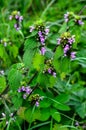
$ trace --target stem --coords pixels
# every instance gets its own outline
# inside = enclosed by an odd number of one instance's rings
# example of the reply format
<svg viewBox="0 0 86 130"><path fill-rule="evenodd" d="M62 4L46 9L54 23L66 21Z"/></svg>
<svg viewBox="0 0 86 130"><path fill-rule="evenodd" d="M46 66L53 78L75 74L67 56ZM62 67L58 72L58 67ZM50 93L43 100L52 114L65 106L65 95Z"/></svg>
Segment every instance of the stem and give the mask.
<svg viewBox="0 0 86 130"><path fill-rule="evenodd" d="M86 5L80 10L79 15L81 15L84 10L85 8L86 10Z"/></svg>
<svg viewBox="0 0 86 130"><path fill-rule="evenodd" d="M43 12L41 16L42 19L50 7L55 1L56 0L52 0L47 6Z"/></svg>
<svg viewBox="0 0 86 130"><path fill-rule="evenodd" d="M31 92L28 96L29 98L30 96L39 85L37 82L37 85L33 88Z"/></svg>
<svg viewBox="0 0 86 130"><path fill-rule="evenodd" d="M36 71L35 73L29 81L28 83L29 85L36 76L37 76L38 72Z"/></svg>

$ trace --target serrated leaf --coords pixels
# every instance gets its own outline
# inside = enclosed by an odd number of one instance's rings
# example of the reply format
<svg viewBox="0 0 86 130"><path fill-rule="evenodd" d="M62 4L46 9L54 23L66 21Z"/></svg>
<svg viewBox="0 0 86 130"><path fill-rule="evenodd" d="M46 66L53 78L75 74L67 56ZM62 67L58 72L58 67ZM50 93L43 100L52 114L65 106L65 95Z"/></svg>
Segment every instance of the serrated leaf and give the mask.
<svg viewBox="0 0 86 130"><path fill-rule="evenodd" d="M20 83L22 80L22 74L19 72L20 71L12 68L9 72L8 75L8 79L10 88L14 91L18 89L20 87Z"/></svg>
<svg viewBox="0 0 86 130"><path fill-rule="evenodd" d="M12 98L12 102L13 102L15 108L18 109L22 104L22 100L23 102L22 98L17 97L19 96L14 95Z"/></svg>
<svg viewBox="0 0 86 130"><path fill-rule="evenodd" d="M28 50L29 52L30 49L34 49L37 45L37 42L32 38L30 38L26 40L24 46L24 50Z"/></svg>
<svg viewBox="0 0 86 130"><path fill-rule="evenodd" d="M23 57L23 61L25 65L26 66L31 67L32 65L33 58L35 54L35 50L26 50Z"/></svg>

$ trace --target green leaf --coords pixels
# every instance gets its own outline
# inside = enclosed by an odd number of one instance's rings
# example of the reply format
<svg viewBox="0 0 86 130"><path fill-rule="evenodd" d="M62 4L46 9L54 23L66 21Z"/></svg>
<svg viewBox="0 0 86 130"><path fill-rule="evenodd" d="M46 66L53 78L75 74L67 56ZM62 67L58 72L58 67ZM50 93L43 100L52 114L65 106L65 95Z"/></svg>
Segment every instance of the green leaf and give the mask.
<svg viewBox="0 0 86 130"><path fill-rule="evenodd" d="M28 50L29 51L31 49L35 49L33 48L37 47L37 42L32 38L30 38L26 40L24 46L24 50Z"/></svg>
<svg viewBox="0 0 86 130"><path fill-rule="evenodd" d="M57 72L61 72L61 63L60 62L62 61L58 60L55 60L55 58L53 61L53 65L56 71Z"/></svg>
<svg viewBox="0 0 86 130"><path fill-rule="evenodd" d="M58 46L55 52L54 56L54 60L56 60L62 56L63 55L63 51L61 46Z"/></svg>
<svg viewBox="0 0 86 130"><path fill-rule="evenodd" d="M70 107L58 101L54 100L52 101L54 101L53 104L54 107L59 110L68 111L70 110Z"/></svg>
<svg viewBox="0 0 86 130"><path fill-rule="evenodd" d="M34 39L30 38L25 41L24 50L25 52L23 56L23 61L26 66L31 67L32 65L32 60L34 56L37 49L37 43Z"/></svg>
<svg viewBox="0 0 86 130"><path fill-rule="evenodd" d="M5 77L0 77L0 93L1 93L5 90L6 86L6 82Z"/></svg>
<svg viewBox="0 0 86 130"><path fill-rule="evenodd" d="M46 108L51 106L51 101L47 99L44 98L41 102L40 100L40 108Z"/></svg>
<svg viewBox="0 0 86 130"><path fill-rule="evenodd" d="M18 54L18 47L14 45L13 45L9 47L11 56L14 56L12 57L16 58Z"/></svg>
<svg viewBox="0 0 86 130"><path fill-rule="evenodd" d="M47 109L43 108L42 109L36 108L32 114L32 108L30 107L26 110L25 111L25 119L29 122L31 122L32 120L32 122L36 120L36 119L41 121L45 121L49 119L50 115L50 113L49 108L45 108Z"/></svg>
<svg viewBox="0 0 86 130"><path fill-rule="evenodd" d="M84 119L86 116L86 102L83 102L83 103L76 107L76 111L81 118Z"/></svg>
<svg viewBox="0 0 86 130"><path fill-rule="evenodd" d="M41 86L43 87L48 86L49 88L49 76L47 74L39 73L37 80L37 81L40 85ZM45 79L46 79L46 80L45 81ZM46 81L47 81L47 82L46 83Z"/></svg>
<svg viewBox="0 0 86 130"><path fill-rule="evenodd" d="M13 95L12 100L14 106L17 110L22 104L22 100L23 102L22 98L17 95Z"/></svg>
<svg viewBox="0 0 86 130"><path fill-rule="evenodd" d="M61 116L59 112L54 108L51 108L51 112L50 110L52 118L58 122L62 121L61 120Z"/></svg>
<svg viewBox="0 0 86 130"><path fill-rule="evenodd" d="M70 95L66 94L62 94L58 95L55 99L57 101L61 103L65 103L69 101L70 99Z"/></svg>
<svg viewBox="0 0 86 130"><path fill-rule="evenodd" d="M39 119L40 121L44 121L48 120L50 116L50 112L49 108L43 108L42 110L41 108L40 114L41 114Z"/></svg>
<svg viewBox="0 0 86 130"><path fill-rule="evenodd" d="M60 68L61 66L61 71L67 73L71 72L70 71L70 59L66 57L65 57L61 60L61 64Z"/></svg>
<svg viewBox="0 0 86 130"><path fill-rule="evenodd" d="M0 56L2 59L3 55L3 48L1 44L0 46Z"/></svg>
<svg viewBox="0 0 86 130"><path fill-rule="evenodd" d="M66 22L64 23L63 24L60 30L59 31L60 34L64 33L65 31L66 33L67 27L67 23Z"/></svg>
<svg viewBox="0 0 86 130"><path fill-rule="evenodd" d="M8 79L10 88L14 91L18 89L20 87L20 83L22 80L22 74L19 72L20 71L13 68L9 71L8 75Z"/></svg>
<svg viewBox="0 0 86 130"><path fill-rule="evenodd" d="M54 87L56 81L56 77L52 76L50 76L49 81L50 85L48 86L52 88L53 87Z"/></svg>
<svg viewBox="0 0 86 130"><path fill-rule="evenodd" d="M38 53L36 53L34 58L33 59L33 67L39 71L44 67L44 56L43 56Z"/></svg>
<svg viewBox="0 0 86 130"><path fill-rule="evenodd" d="M26 66L31 67L32 65L33 58L35 54L35 50L26 50L23 57L23 61L25 65Z"/></svg>
<svg viewBox="0 0 86 130"><path fill-rule="evenodd" d="M79 64L83 67L86 68L86 50L85 49L81 49L81 50L77 52L77 57L74 59L79 62L77 63Z"/></svg>

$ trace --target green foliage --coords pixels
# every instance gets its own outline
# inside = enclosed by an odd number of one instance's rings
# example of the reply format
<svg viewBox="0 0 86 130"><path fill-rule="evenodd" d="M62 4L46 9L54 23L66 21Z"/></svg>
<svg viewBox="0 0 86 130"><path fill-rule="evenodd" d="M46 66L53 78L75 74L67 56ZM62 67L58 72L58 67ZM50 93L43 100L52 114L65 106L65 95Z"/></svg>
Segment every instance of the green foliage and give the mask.
<svg viewBox="0 0 86 130"><path fill-rule="evenodd" d="M2 77L0 77L0 93L1 93L5 90L6 86L6 80L4 76Z"/></svg>
<svg viewBox="0 0 86 130"><path fill-rule="evenodd" d="M16 69L13 68L9 71L8 78L10 88L14 91L17 91L20 86L20 84L22 80L22 75L20 71Z"/></svg>
<svg viewBox="0 0 86 130"><path fill-rule="evenodd" d="M85 130L86 128L86 72L86 24L85 17L86 19L85 6L85 1L77 0L78 1L68 0L64 2L60 0L56 1L57 0L16 0L18 1L10 0L2 0L0 3L0 130L31 130L35 129L40 130ZM72 52L76 52L76 54L72 55ZM60 40L58 43L58 39Z"/></svg>

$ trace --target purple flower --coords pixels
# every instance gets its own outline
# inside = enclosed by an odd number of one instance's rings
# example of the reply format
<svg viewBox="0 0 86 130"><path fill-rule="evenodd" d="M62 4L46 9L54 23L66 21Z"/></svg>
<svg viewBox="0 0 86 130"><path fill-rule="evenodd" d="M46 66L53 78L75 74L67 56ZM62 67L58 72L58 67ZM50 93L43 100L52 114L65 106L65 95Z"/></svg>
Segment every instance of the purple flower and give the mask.
<svg viewBox="0 0 86 130"><path fill-rule="evenodd" d="M19 94L21 92L21 88L19 88L18 90Z"/></svg>
<svg viewBox="0 0 86 130"><path fill-rule="evenodd" d="M42 32L40 30L38 33L39 37L42 37Z"/></svg>
<svg viewBox="0 0 86 130"><path fill-rule="evenodd" d="M14 24L14 27L17 31L21 29L20 28L18 24Z"/></svg>
<svg viewBox="0 0 86 130"><path fill-rule="evenodd" d="M60 45L61 41L61 38L58 38L57 40L57 44Z"/></svg>
<svg viewBox="0 0 86 130"><path fill-rule="evenodd" d="M35 104L38 108L39 105L39 102L37 100Z"/></svg>
<svg viewBox="0 0 86 130"><path fill-rule="evenodd" d="M25 91L25 87L23 85L21 88L21 91Z"/></svg>
<svg viewBox="0 0 86 130"><path fill-rule="evenodd" d="M75 38L73 37L69 38L68 39L68 43L73 44L71 43L75 42Z"/></svg>
<svg viewBox="0 0 86 130"><path fill-rule="evenodd" d="M40 41L42 45L46 44L43 42L45 42L45 38L44 37L40 37Z"/></svg>
<svg viewBox="0 0 86 130"><path fill-rule="evenodd" d="M68 12L65 14L64 15L65 22L68 22L69 18L68 20L69 14L69 12Z"/></svg>
<svg viewBox="0 0 86 130"><path fill-rule="evenodd" d="M68 18L69 14L69 13L68 11L65 15L64 13L64 17L65 19Z"/></svg>
<svg viewBox="0 0 86 130"><path fill-rule="evenodd" d="M64 48L64 53L65 55L70 48L68 44L66 44L66 46Z"/></svg>
<svg viewBox="0 0 86 130"><path fill-rule="evenodd" d="M81 25L85 24L84 23L82 20L78 20L78 24Z"/></svg>
<svg viewBox="0 0 86 130"><path fill-rule="evenodd" d="M46 28L45 30L45 34L48 35L49 31L49 28Z"/></svg>
<svg viewBox="0 0 86 130"><path fill-rule="evenodd" d="M31 32L36 28L34 26L30 26L30 32Z"/></svg>
<svg viewBox="0 0 86 130"><path fill-rule="evenodd" d="M41 52L40 50L41 55L44 55L46 51L46 48L45 47L41 47Z"/></svg>
<svg viewBox="0 0 86 130"><path fill-rule="evenodd" d="M17 28L19 26L16 24L14 24L14 28Z"/></svg>
<svg viewBox="0 0 86 130"><path fill-rule="evenodd" d="M75 59L76 55L75 57L76 52L71 52L71 56L70 54L71 58L71 59Z"/></svg>
<svg viewBox="0 0 86 130"><path fill-rule="evenodd" d="M53 77L56 77L56 72L53 72Z"/></svg>
<svg viewBox="0 0 86 130"><path fill-rule="evenodd" d="M26 99L27 97L27 95L25 94L23 94L23 99Z"/></svg>
<svg viewBox="0 0 86 130"><path fill-rule="evenodd" d="M74 124L77 126L79 126L79 122L78 121Z"/></svg>
<svg viewBox="0 0 86 130"><path fill-rule="evenodd" d="M29 86L25 88L26 93L29 94L33 91L32 90Z"/></svg>
<svg viewBox="0 0 86 130"><path fill-rule="evenodd" d="M19 15L15 15L15 18L18 19L19 19Z"/></svg>
<svg viewBox="0 0 86 130"><path fill-rule="evenodd" d="M50 75L52 70L50 68L49 67L48 72Z"/></svg>
<svg viewBox="0 0 86 130"><path fill-rule="evenodd" d="M23 19L23 16L20 16L19 19L20 23Z"/></svg>
<svg viewBox="0 0 86 130"><path fill-rule="evenodd" d="M67 18L66 17L65 22L68 22L69 19Z"/></svg>

